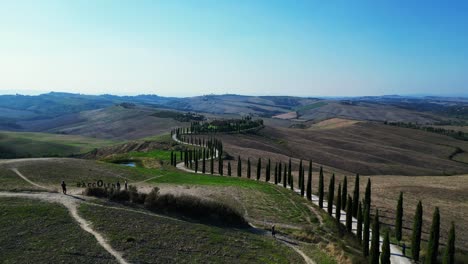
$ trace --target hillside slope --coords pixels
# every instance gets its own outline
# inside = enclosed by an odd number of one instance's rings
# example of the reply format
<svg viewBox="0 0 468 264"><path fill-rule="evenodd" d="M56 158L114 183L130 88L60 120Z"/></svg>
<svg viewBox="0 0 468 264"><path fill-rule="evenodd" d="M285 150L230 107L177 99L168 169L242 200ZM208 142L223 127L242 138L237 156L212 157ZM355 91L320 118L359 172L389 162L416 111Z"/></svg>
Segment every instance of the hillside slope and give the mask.
<svg viewBox="0 0 468 264"><path fill-rule="evenodd" d="M298 129L267 127L255 135L225 135L221 137L225 145L225 150L234 157L238 155L246 156L246 151L251 150L248 154L264 157L281 158L290 156L309 160L343 170L368 175L384 174L405 175L441 175L462 174L468 172L468 164L450 160L450 156L454 154L459 147L463 151L468 151L468 142L457 140L449 137L417 130L386 126L376 123L362 122L334 129Z"/></svg>

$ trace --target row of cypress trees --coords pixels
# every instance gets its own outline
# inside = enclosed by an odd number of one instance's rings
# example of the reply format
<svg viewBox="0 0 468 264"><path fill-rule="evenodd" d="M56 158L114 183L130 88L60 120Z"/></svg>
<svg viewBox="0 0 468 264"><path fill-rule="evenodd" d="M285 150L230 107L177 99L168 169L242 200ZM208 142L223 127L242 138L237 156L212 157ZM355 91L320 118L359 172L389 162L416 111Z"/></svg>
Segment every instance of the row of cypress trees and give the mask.
<svg viewBox="0 0 468 264"><path fill-rule="evenodd" d="M355 178L353 196L348 194L347 185L347 177L344 178L343 185L339 184L336 202L334 201L335 193L335 177L334 173L329 181L327 203L327 211L329 215L333 215L333 204L336 203L335 214L339 224L341 219L341 209L346 210L345 228L348 232L352 233L352 218L357 217L357 240L363 245L363 255L369 258L370 263L384 263L390 263L390 256L389 235L387 231L384 235L384 240L381 254L379 242L380 230L379 213L377 209L372 224L372 237L370 237L371 183L369 177L363 201L359 201L359 195L360 178L358 173ZM208 152L211 159L211 174L213 174L213 160L215 151L222 151L222 142L216 139L205 140L194 138L183 138L187 143L207 147L207 150L185 150L185 156L185 165L192 167L192 160L195 165L195 171L198 171L198 161L202 156L202 172L206 173L205 166ZM426 252L425 263L437 263L440 233L440 214L437 207L434 212L430 235ZM420 201L417 206L413 225L413 231L411 243L412 256L415 261L419 261L422 227L422 205ZM294 191L294 180L291 170L292 166L290 158L287 166L281 162L275 162L274 175L274 184L282 183L285 188L289 186ZM300 159L298 174L298 182L301 196L306 196L310 201L312 194L312 162L309 161L307 184L305 184L305 167ZM453 221L452 223L444 256L444 263L454 263L455 245L455 227ZM395 225L395 236L398 241L402 240L403 207L403 193L400 193L397 205ZM324 182L323 168L320 166L318 191L319 199L319 206L323 209L324 193ZM265 168L265 181L269 183L271 175L271 162L269 158ZM262 172L262 161L260 157L257 162L256 179L260 180ZM237 176L242 178L242 158L237 156ZM218 156L218 174L222 176L224 172L222 155ZM247 178L251 178L251 160L247 158ZM171 151L171 164L175 166L177 162L177 155ZM232 176L231 162L227 163L227 175Z"/></svg>

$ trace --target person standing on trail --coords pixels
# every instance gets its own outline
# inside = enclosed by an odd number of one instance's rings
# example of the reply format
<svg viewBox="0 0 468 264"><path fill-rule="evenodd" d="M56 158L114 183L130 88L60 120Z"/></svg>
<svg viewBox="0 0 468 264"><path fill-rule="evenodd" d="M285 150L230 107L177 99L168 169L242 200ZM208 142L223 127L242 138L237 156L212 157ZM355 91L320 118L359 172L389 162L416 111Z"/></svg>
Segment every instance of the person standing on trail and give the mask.
<svg viewBox="0 0 468 264"><path fill-rule="evenodd" d="M406 244L404 243L403 242L402 249L403 256L406 256L405 252L406 250Z"/></svg>
<svg viewBox="0 0 468 264"><path fill-rule="evenodd" d="M66 194L67 190L66 189L66 185L64 181L62 181L61 185L63 193L64 194Z"/></svg>
<svg viewBox="0 0 468 264"><path fill-rule="evenodd" d="M120 190L120 186L121 187L119 180L116 185L117 186L117 190L121 191Z"/></svg>
<svg viewBox="0 0 468 264"><path fill-rule="evenodd" d="M272 225L271 230L272 235L275 239L276 232L275 229L275 225Z"/></svg>
<svg viewBox="0 0 468 264"><path fill-rule="evenodd" d="M125 190L128 190L128 183L126 179L124 185L125 186Z"/></svg>

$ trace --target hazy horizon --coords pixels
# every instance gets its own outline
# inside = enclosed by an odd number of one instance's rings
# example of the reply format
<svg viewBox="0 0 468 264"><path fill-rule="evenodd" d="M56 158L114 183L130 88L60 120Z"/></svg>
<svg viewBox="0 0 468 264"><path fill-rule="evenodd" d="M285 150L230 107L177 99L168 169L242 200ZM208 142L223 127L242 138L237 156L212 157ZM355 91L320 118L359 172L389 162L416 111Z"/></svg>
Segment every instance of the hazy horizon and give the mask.
<svg viewBox="0 0 468 264"><path fill-rule="evenodd" d="M0 27L3 37L0 43L0 73L0 92L35 94L54 91L88 94L111 94L122 95L155 94L162 96L184 97L208 94L283 95L307 97L370 96L394 94L405 95L422 94L442 96L467 96L468 80L468 19L465 15L468 10L467 2L395 1L384 3L370 1L325 3L318 1L187 1L102 1L96 2L78 1L68 2L51 0L39 1L20 0L0 3Z"/></svg>

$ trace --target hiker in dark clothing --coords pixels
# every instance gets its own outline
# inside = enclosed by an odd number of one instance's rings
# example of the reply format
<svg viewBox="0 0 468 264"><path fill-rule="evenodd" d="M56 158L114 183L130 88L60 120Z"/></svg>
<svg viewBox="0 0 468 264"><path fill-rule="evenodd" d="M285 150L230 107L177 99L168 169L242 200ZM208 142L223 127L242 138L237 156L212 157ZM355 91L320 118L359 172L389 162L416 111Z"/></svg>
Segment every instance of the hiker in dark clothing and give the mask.
<svg viewBox="0 0 468 264"><path fill-rule="evenodd" d="M121 190L120 189L121 186L119 180L116 185L117 186L117 190Z"/></svg>
<svg viewBox="0 0 468 264"><path fill-rule="evenodd" d="M66 194L67 191L65 182L63 180L61 184L61 185L63 193L64 194Z"/></svg>
<svg viewBox="0 0 468 264"><path fill-rule="evenodd" d="M406 250L406 244L404 243L403 242L402 249L403 256L406 256L405 252Z"/></svg>
<svg viewBox="0 0 468 264"><path fill-rule="evenodd" d="M128 190L128 183L126 179L124 184L125 186L125 190Z"/></svg>
<svg viewBox="0 0 468 264"><path fill-rule="evenodd" d="M276 233L275 229L275 225L272 225L271 230L272 236L275 237Z"/></svg>

